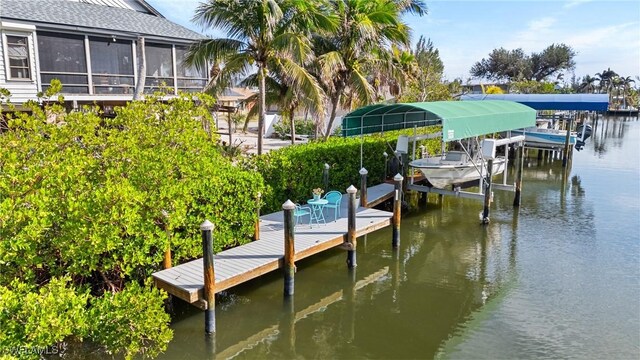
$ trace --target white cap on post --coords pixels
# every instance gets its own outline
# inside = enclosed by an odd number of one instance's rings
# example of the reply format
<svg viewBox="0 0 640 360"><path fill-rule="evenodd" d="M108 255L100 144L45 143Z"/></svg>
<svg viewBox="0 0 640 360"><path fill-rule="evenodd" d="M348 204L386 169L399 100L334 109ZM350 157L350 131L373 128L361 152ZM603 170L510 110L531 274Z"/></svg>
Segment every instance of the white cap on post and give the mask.
<svg viewBox="0 0 640 360"><path fill-rule="evenodd" d="M366 167L365 169L364 167L360 169L359 172L360 175L366 175L368 174L368 170L367 172Z"/></svg>
<svg viewBox="0 0 640 360"><path fill-rule="evenodd" d="M397 182L398 181L402 181L404 179L403 176L399 173L398 173L394 176L393 180Z"/></svg>
<svg viewBox="0 0 640 360"><path fill-rule="evenodd" d="M282 206L283 210L293 210L295 208L295 204L290 200L288 199Z"/></svg>
<svg viewBox="0 0 640 360"><path fill-rule="evenodd" d="M346 189L347 193L352 194L356 193L357 192L357 188L355 188L352 184L350 187Z"/></svg>
<svg viewBox="0 0 640 360"><path fill-rule="evenodd" d="M200 229L203 231L210 231L214 229L214 224L209 221L210 220L206 220L200 225Z"/></svg>

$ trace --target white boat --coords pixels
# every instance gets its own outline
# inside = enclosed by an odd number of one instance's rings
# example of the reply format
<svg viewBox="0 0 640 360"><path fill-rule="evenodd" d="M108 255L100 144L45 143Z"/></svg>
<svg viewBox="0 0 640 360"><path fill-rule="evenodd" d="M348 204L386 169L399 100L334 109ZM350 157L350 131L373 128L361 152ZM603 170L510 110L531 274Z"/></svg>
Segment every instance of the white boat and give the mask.
<svg viewBox="0 0 640 360"><path fill-rule="evenodd" d="M481 159L476 159L472 162L466 153L461 151L449 151L443 156L426 157L421 159L417 159L409 163L409 165L420 170L424 175L432 186L438 188L444 188L450 185L454 185L477 180L486 175L486 166ZM494 159L492 169L492 176L504 172L506 165L506 161L504 157L498 157Z"/></svg>
<svg viewBox="0 0 640 360"><path fill-rule="evenodd" d="M566 139L566 130L548 129L535 127L531 127L523 130L510 130L513 135L525 135L525 145L529 147L559 147L564 146ZM572 132L570 134L570 145L576 144L576 133Z"/></svg>

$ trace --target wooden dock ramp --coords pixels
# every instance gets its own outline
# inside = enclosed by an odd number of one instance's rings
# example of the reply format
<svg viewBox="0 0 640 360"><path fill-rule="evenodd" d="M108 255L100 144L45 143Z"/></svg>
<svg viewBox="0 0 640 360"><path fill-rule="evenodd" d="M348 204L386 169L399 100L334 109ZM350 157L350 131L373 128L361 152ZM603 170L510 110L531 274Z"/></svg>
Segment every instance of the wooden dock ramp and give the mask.
<svg viewBox="0 0 640 360"><path fill-rule="evenodd" d="M217 253L214 258L215 278L215 292L220 292L282 267L284 255L284 220L283 211L260 216L260 240ZM295 228L295 261L299 260L339 245L345 241L347 232L347 212L348 198L343 194L341 216L334 220L334 209L324 209L326 225L315 225L311 228L306 222ZM179 298L202 308L207 307L202 301L204 294L203 260L201 258L152 274L156 286ZM361 236L390 225L392 213L369 208L358 207L356 215L356 235ZM367 189L370 207L392 197L394 189L392 184L380 184Z"/></svg>

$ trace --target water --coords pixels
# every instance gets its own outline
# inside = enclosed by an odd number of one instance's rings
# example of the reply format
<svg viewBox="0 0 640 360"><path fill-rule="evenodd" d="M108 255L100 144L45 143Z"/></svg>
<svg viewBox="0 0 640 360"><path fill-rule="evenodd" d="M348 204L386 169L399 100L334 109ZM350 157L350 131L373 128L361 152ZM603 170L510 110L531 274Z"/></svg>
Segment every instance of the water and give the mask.
<svg viewBox="0 0 640 360"><path fill-rule="evenodd" d="M275 273L229 291L217 299L217 335L214 343L205 341L203 313L188 306L176 306L175 337L162 359L202 358L275 359L443 358L466 359L595 358L640 359L640 125L639 121L601 120L583 151L575 153L570 171L565 178L560 162L538 161L534 154L525 165L522 205L518 211L511 206L513 194L496 191L489 226L479 226L480 201L431 196L427 205L403 217L400 250L391 251L389 227L358 241L358 268L350 274L345 265L346 253L335 249L298 263L294 301L283 301L281 274Z"/></svg>

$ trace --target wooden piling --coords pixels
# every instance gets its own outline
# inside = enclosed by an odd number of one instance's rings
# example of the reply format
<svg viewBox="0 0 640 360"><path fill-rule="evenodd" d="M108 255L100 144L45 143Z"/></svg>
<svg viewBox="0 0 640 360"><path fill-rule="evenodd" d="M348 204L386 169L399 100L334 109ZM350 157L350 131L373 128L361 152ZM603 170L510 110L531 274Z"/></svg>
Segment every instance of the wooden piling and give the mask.
<svg viewBox="0 0 640 360"><path fill-rule="evenodd" d="M295 235L294 228L295 224L294 219L294 214L295 204L288 199L282 206L284 213L284 264L283 268L284 276L284 296L290 296L294 294L294 278L296 270L294 261L295 253L294 243L295 239Z"/></svg>
<svg viewBox="0 0 640 360"><path fill-rule="evenodd" d="M572 122L573 118L570 117L568 121L568 125L567 125L565 141L564 150L563 154L562 167L566 167L570 151L570 134L572 126Z"/></svg>
<svg viewBox="0 0 640 360"><path fill-rule="evenodd" d="M487 172L485 186L484 202L484 206L482 220L482 224L488 224L490 220L489 219L489 210L491 198L492 188L492 173L493 159L487 159Z"/></svg>
<svg viewBox="0 0 640 360"><path fill-rule="evenodd" d="M428 194L425 192L420 192L420 196L418 204L421 205L425 205L427 204Z"/></svg>
<svg viewBox="0 0 640 360"><path fill-rule="evenodd" d="M210 334L215 333L216 329L215 318L215 278L214 265L213 242L213 237L212 233L215 226L208 220L205 220L200 227L202 236L203 250L204 283L204 301L206 302L205 317L205 333Z"/></svg>
<svg viewBox="0 0 640 360"><path fill-rule="evenodd" d="M516 170L515 189L515 193L513 202L513 206L516 207L520 206L521 202L521 197L522 179L524 159L524 146L522 143L518 148L517 152L516 161Z"/></svg>
<svg viewBox="0 0 640 360"><path fill-rule="evenodd" d="M366 207L368 203L367 198L367 176L368 172L365 167L361 168L359 172L360 176L361 184L360 193L361 191L360 198L360 206L362 207Z"/></svg>
<svg viewBox="0 0 640 360"><path fill-rule="evenodd" d="M259 191L257 194L256 203L256 207L257 217L254 226L254 235L253 240L256 241L260 239L260 218L261 198L261 194Z"/></svg>
<svg viewBox="0 0 640 360"><path fill-rule="evenodd" d="M395 187L395 193L393 210L392 225L392 248L398 248L400 241L400 232L401 212L402 192L402 188L403 176L399 173L394 177Z"/></svg>
<svg viewBox="0 0 640 360"><path fill-rule="evenodd" d="M348 209L348 219L347 244L347 265L349 269L353 269L357 266L356 257L356 206L357 208L356 199L356 195L357 189L352 185L346 190L349 198Z"/></svg>
<svg viewBox="0 0 640 360"><path fill-rule="evenodd" d="M325 192L328 192L329 190L329 173L330 165L327 163L325 163L323 169L323 183Z"/></svg>
<svg viewBox="0 0 640 360"><path fill-rule="evenodd" d="M385 152L383 152L384 162L384 174L383 181L386 181L387 177L388 167L388 152L387 154L385 150Z"/></svg>

